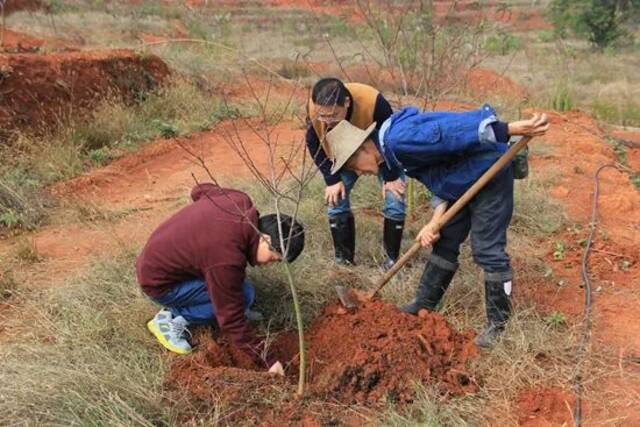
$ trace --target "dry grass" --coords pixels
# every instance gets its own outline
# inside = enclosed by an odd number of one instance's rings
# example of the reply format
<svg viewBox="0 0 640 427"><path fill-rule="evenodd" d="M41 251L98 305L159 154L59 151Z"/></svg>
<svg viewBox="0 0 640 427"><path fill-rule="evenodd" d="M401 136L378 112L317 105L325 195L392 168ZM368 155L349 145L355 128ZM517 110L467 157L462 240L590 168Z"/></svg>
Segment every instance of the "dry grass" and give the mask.
<svg viewBox="0 0 640 427"><path fill-rule="evenodd" d="M533 33L521 34L525 41L521 49L508 56L491 56L485 64L497 70L503 71L516 82L526 87L531 95L530 105L552 108L562 111L569 109L582 109L590 112L600 119L613 124L637 126L640 122L640 105L637 100L640 95L640 79L636 71L640 65L636 48L632 48L600 52L595 52L585 45L574 41L558 42L539 41L537 35Z"/></svg>
<svg viewBox="0 0 640 427"><path fill-rule="evenodd" d="M133 273L134 251L127 249L119 257L100 262L66 283L29 293L28 298L17 297L24 317L14 318L10 327L31 325L30 333L0 349L3 364L0 368L0 425L176 425L179 408L188 402L168 402L162 388L163 374L170 359L163 355L143 325L157 308L140 294ZM481 425L500 417L505 425L514 424L513 403L520 390L544 384L568 388L576 340L572 327L559 326L538 313L530 302L517 299L517 310L504 338L496 348L483 354L470 369L482 380L480 390L476 395L444 400L432 390L420 388L415 406L394 408L372 415L371 422L377 425ZM350 274L332 275L332 248L321 198L323 183L317 178L302 205L300 214L307 231L306 249L293 266L307 325L326 303L336 300L333 286L347 277L354 286L367 287L366 279L380 275L378 264L381 259L381 218L361 210L356 211L358 229L357 258L360 262ZM466 247L462 256L462 266L443 302L442 310L456 329L480 329L484 322L481 274L472 262ZM277 266L249 269L257 288L257 308L267 315L268 323L262 326L262 331L276 332L294 328L295 321L283 268ZM383 292L383 298L393 304L411 300L427 256L426 251ZM381 205L378 183L364 179L354 190L354 206L379 209ZM519 207L538 203L538 216L556 215L555 208L549 210L540 204L539 184L519 185ZM549 235L549 229L528 229L525 222L511 234L511 246L521 248ZM518 277L540 278L541 269L526 257L526 252L517 251ZM250 183L237 182L232 184L251 193L261 212L267 213L269 199ZM225 409L213 407L207 419L213 426ZM421 222L409 225L404 244L409 245Z"/></svg>
<svg viewBox="0 0 640 427"><path fill-rule="evenodd" d="M7 320L11 324L31 323L30 332L14 342L3 344L0 350L3 362L0 369L0 424L13 426L48 425L92 425L151 426L175 424L174 408L179 407L181 403L168 401L162 392L163 373L171 358L162 357L143 324L152 316L155 308L151 302L141 295L133 274L134 254L126 252L119 257L98 263L67 283L51 286L47 290L30 292L28 298L20 299L18 303L26 318Z"/></svg>

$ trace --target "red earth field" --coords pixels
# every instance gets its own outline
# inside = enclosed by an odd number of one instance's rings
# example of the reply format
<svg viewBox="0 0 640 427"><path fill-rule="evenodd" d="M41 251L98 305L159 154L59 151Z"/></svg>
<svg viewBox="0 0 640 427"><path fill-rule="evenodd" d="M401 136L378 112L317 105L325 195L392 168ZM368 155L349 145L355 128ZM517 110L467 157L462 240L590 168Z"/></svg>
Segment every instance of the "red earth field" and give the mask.
<svg viewBox="0 0 640 427"><path fill-rule="evenodd" d="M234 415L238 421L248 419L275 426L290 423L309 426L333 424L358 425L361 419L341 407L332 412L317 409L320 401L376 407L385 398L403 404L413 401L412 380L435 386L444 397L476 392L482 380L468 370L469 362L481 356L472 342L473 331L455 331L442 315L423 312L418 318L403 314L390 304L375 300L354 312L346 312L332 303L307 329L309 396L299 401L292 397L297 361L296 337L286 333L276 337L274 346L287 365L289 376L285 381L260 371L220 337L201 330L196 336L197 350L192 356L176 359L165 381L166 392L188 396L189 404L199 408L222 400L243 405ZM143 243L151 230L177 208L193 184L192 172L199 173L180 145L198 152L221 180L249 177L249 170L220 137L233 126L227 121L211 130L176 139L154 141L136 153L48 189L63 205L99 204L101 208L128 212L104 228L77 220L47 226L29 236L44 261L15 270L16 280L28 280L34 287L44 287L82 269L92 257L118 253L125 242ZM640 425L640 325L637 308L640 301L640 195L626 173L611 168L602 173L599 221L590 270L594 285L594 321L590 356L606 367L608 374L587 385L585 397L586 425ZM97 99L113 94L128 95L157 86L171 73L157 56L140 56L129 50L37 53L43 40L8 31L0 61L0 127L37 128L73 108L86 109ZM620 160L596 121L582 112L550 113L553 128L537 142L545 148L531 158L532 173L550 177L550 196L566 210L569 226L538 246L532 256L543 258L552 269L554 280L538 283L523 279L517 297L533 298L544 311L566 313L574 325L580 321L584 299L580 269L583 241L589 230L593 176L598 166ZM512 407L519 424L527 427L572 424L573 392L543 385L521 391ZM480 96L497 84L516 98L526 97L526 90L489 70L478 69L469 74L469 87ZM304 131L298 123L283 122L274 129L285 146L302 143ZM258 138L248 129L238 130L260 169L266 167L268 161ZM15 339L22 331L4 326L9 316L18 315L20 308L0 304L0 341ZM316 7L331 14L342 2L274 2L283 7ZM0 240L0 254L11 253L19 244L18 239ZM277 413L262 404L266 395L282 401L282 410ZM629 147L629 165L636 170L640 167L639 150ZM566 251L559 261L553 254L555 241L565 241ZM630 140L640 140L638 131L619 131L615 136ZM234 96L247 95L231 85L223 89ZM471 3L463 3L456 12L475 10ZM538 16L521 20L542 26ZM295 98L303 103L303 90ZM36 8L38 1L24 3Z"/></svg>
<svg viewBox="0 0 640 427"><path fill-rule="evenodd" d="M130 50L58 52L44 54L22 53L0 53L0 126L5 129L18 128L37 128L43 125L52 125L67 117L70 112L81 113L91 106L95 105L96 101L107 96L122 96L129 98L159 85L169 75L169 69L159 58L151 55L143 57Z"/></svg>

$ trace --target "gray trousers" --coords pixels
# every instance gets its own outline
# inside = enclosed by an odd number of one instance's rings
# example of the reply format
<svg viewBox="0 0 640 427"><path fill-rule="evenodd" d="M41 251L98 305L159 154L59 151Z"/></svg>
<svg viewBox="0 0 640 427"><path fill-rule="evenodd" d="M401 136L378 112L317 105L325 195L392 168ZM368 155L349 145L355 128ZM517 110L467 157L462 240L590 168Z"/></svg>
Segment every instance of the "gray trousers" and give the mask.
<svg viewBox="0 0 640 427"><path fill-rule="evenodd" d="M484 270L486 281L503 282L512 280L513 274L511 269L509 256L506 252L507 238L507 230L511 220L513 211L513 177L512 166L504 169L495 177L445 226L440 230L440 238L433 247L432 254L430 261L439 266L449 270L456 269L461 245L470 233L470 241L474 261Z"/></svg>

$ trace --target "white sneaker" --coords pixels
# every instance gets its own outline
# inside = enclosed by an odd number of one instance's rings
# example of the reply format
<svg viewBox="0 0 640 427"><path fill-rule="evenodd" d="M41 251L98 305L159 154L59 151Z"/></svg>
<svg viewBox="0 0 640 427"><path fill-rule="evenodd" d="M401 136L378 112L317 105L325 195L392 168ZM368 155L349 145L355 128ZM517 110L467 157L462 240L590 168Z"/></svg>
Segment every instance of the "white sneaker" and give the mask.
<svg viewBox="0 0 640 427"><path fill-rule="evenodd" d="M172 319L172 313L164 309L156 314L147 324L148 329L165 348L178 354L188 354L193 350L184 335L191 335L187 328L188 322L182 316L178 316Z"/></svg>

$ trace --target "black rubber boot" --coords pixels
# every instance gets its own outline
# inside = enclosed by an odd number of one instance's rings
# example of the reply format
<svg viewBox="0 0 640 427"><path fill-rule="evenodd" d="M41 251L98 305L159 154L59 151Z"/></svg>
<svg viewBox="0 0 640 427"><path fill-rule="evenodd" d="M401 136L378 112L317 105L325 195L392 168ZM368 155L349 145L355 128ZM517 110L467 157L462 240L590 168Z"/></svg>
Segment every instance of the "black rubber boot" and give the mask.
<svg viewBox="0 0 640 427"><path fill-rule="evenodd" d="M404 226L405 221L403 220L399 221L386 218L384 220L383 239L383 243L385 254L385 259L383 263L383 270L388 271L398 259L400 251Z"/></svg>
<svg viewBox="0 0 640 427"><path fill-rule="evenodd" d="M415 315L422 309L434 311L451 281L457 269L457 264L449 263L443 260L442 261L452 265L445 265L449 268L442 268L445 266L439 266L432 258L426 266L417 289L415 299L410 303L399 307L403 311Z"/></svg>
<svg viewBox="0 0 640 427"><path fill-rule="evenodd" d="M354 265L355 239L355 221L353 215L350 213L345 213L329 218L330 228L335 250L335 259L337 264L344 265Z"/></svg>
<svg viewBox="0 0 640 427"><path fill-rule="evenodd" d="M506 324L509 319L511 312L511 292L512 280L507 281L485 281L485 301L487 317L487 327L476 337L475 342L479 347L486 348L491 348L499 337L504 331Z"/></svg>

